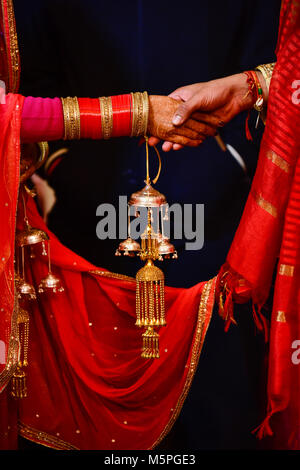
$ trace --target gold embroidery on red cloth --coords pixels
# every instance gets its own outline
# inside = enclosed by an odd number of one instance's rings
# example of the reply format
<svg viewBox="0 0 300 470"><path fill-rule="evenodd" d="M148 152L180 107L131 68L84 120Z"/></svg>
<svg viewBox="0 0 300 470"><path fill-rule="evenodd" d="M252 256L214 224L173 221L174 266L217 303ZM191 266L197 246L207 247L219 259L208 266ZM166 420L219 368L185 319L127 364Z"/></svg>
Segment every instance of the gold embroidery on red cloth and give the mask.
<svg viewBox="0 0 300 470"><path fill-rule="evenodd" d="M252 191L253 196L256 202L261 208L267 212L272 216L275 218L277 217L277 211L276 207L271 204L271 203L267 201L260 195L254 191Z"/></svg>
<svg viewBox="0 0 300 470"><path fill-rule="evenodd" d="M294 266L292 265L280 264L279 269L279 274L282 275L292 277L294 274Z"/></svg>
<svg viewBox="0 0 300 470"><path fill-rule="evenodd" d="M207 304L213 289L213 297L215 294L216 277L206 283L203 289L201 296L198 314L198 321L197 326L190 364L183 390L173 411L170 419L159 437L151 447L150 450L156 447L170 431L178 417L180 413L185 400L190 389L191 384L195 374L205 338L206 332L203 335L203 331L207 314Z"/></svg>
<svg viewBox="0 0 300 470"><path fill-rule="evenodd" d="M17 322L19 307L17 297L15 294L15 299L14 308L11 319L11 328L10 337L8 345L8 350L6 364L4 369L0 375L0 392L5 388L13 374L15 370L18 363L19 357L19 342L17 330Z"/></svg>
<svg viewBox="0 0 300 470"><path fill-rule="evenodd" d="M8 31L5 32L8 36L9 44L9 50L7 50L7 54L10 58L9 77L9 92L15 93L18 91L19 83L19 71L20 63L18 43L15 20L13 4L12 0L6 0L7 11L8 25ZM4 11L5 5L3 2L2 6L3 20L4 18Z"/></svg>
<svg viewBox="0 0 300 470"><path fill-rule="evenodd" d="M290 164L281 157L276 154L276 153L272 151L268 151L266 155L268 159L286 173L289 173L290 171Z"/></svg>
<svg viewBox="0 0 300 470"><path fill-rule="evenodd" d="M114 273L109 271L95 270L90 270L89 273L109 278L112 278L126 281L135 282L136 282L136 279L133 277L127 276L122 274Z"/></svg>
<svg viewBox="0 0 300 470"><path fill-rule="evenodd" d="M79 450L78 448L56 437L26 425L20 421L18 424L18 431L20 436L26 439L41 445L57 450Z"/></svg>
<svg viewBox="0 0 300 470"><path fill-rule="evenodd" d="M276 321L279 322L285 323L286 321L285 312L283 311L279 311L281 310L277 311L277 314Z"/></svg>

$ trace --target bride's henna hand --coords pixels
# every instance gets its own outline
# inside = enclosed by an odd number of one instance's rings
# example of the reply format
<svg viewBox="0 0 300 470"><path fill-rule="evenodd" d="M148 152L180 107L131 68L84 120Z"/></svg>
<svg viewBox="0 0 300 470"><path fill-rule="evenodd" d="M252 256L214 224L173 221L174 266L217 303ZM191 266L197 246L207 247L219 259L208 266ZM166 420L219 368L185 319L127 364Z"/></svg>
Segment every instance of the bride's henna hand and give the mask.
<svg viewBox="0 0 300 470"><path fill-rule="evenodd" d="M156 143L160 140L167 140L173 143L194 147L200 145L207 135L215 135L215 128L206 123L200 122L192 118L187 120L183 126L177 127L172 124L172 118L179 105L177 101L169 97L153 95L149 96L149 110L148 135L155 137L156 139L150 139L150 144Z"/></svg>

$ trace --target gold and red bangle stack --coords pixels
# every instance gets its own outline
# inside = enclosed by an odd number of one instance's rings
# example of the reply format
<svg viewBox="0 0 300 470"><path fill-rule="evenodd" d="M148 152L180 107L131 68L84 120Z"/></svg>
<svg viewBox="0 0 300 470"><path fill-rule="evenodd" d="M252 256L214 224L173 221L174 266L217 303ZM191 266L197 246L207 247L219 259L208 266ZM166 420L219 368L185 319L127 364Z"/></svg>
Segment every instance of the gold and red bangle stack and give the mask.
<svg viewBox="0 0 300 470"><path fill-rule="evenodd" d="M96 139L108 139L112 137L127 136L136 136L145 135L147 130L149 105L147 92L141 93L138 92L129 94L98 98L94 99L90 98L62 98L64 117L64 126L65 130L64 135L65 140L85 138Z"/></svg>
<svg viewBox="0 0 300 470"><path fill-rule="evenodd" d="M264 103L262 89L256 73L251 70L249 71L245 71L247 78L248 87L248 91L245 97L251 94L254 100L254 108L260 113L263 108ZM247 115L245 126L246 130L246 136L248 140L253 140L250 132L249 125L250 109Z"/></svg>

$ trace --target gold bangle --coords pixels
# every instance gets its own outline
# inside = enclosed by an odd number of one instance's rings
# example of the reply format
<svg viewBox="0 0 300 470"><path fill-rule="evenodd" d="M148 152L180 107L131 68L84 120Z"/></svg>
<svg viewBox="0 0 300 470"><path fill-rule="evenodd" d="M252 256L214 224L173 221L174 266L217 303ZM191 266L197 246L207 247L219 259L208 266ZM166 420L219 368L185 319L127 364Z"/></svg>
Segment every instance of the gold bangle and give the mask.
<svg viewBox="0 0 300 470"><path fill-rule="evenodd" d="M270 63L268 64L264 64L257 66L255 70L257 70L261 72L265 80L268 91L270 87L270 83L275 65L277 63Z"/></svg>
<svg viewBox="0 0 300 470"><path fill-rule="evenodd" d="M131 93L132 101L132 126L131 137L136 136L135 131L136 133L136 129L137 111L137 93Z"/></svg>
<svg viewBox="0 0 300 470"><path fill-rule="evenodd" d="M103 97L99 98L100 102L101 116L101 121L102 133L103 139L107 140L111 137L113 129L113 113L111 97Z"/></svg>
<svg viewBox="0 0 300 470"><path fill-rule="evenodd" d="M132 127L131 136L144 136L146 133L148 125L149 107L148 96L147 92L142 93L138 92L134 93L131 93L132 99Z"/></svg>
<svg viewBox="0 0 300 470"><path fill-rule="evenodd" d="M137 93L137 111L136 130L136 135L138 136L142 135L143 114L143 102L142 95L141 93Z"/></svg>
<svg viewBox="0 0 300 470"><path fill-rule="evenodd" d="M149 113L149 100L147 91L144 91L142 95L143 101L143 127L142 132L144 136L147 134L148 123Z"/></svg>
<svg viewBox="0 0 300 470"><path fill-rule="evenodd" d="M80 121L80 110L77 97L72 98L71 96L66 98L61 98L62 105L63 109L64 119L64 140L71 140L80 139L81 132Z"/></svg>

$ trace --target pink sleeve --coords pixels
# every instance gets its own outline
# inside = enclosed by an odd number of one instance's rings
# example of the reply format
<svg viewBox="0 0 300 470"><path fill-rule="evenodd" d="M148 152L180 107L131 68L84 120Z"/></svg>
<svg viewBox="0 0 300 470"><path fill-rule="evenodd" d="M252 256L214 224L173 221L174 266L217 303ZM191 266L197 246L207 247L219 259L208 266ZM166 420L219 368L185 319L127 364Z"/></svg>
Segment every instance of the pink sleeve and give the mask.
<svg viewBox="0 0 300 470"><path fill-rule="evenodd" d="M21 141L24 143L55 140L60 140L63 138L64 130L64 123L62 106L60 98L49 99L51 98L42 98L26 97L24 102L22 114L21 137Z"/></svg>

